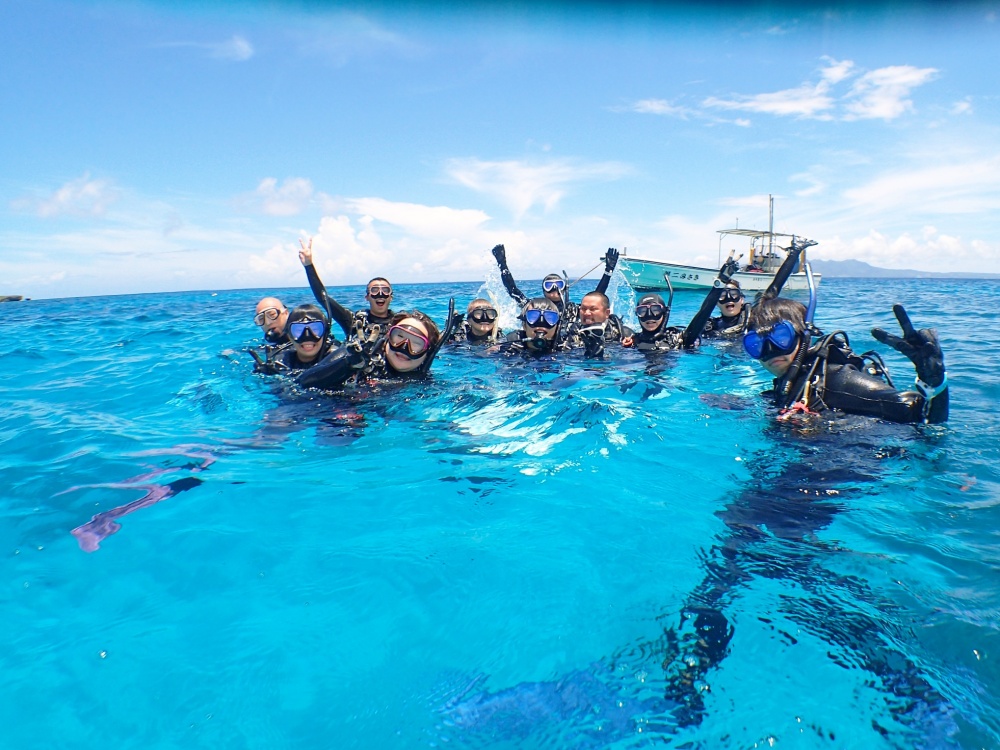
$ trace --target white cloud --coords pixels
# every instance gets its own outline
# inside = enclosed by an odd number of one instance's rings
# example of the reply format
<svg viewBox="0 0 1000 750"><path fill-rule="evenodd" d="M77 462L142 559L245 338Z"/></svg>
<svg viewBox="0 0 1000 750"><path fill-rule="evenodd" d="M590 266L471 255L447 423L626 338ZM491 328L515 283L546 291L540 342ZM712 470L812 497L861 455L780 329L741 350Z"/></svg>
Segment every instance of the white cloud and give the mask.
<svg viewBox="0 0 1000 750"><path fill-rule="evenodd" d="M384 27L361 15L345 12L313 18L308 31L299 37L299 51L306 55L321 58L338 67L345 66L353 60L372 56L388 54L411 58L422 55L422 48L407 37Z"/></svg>
<svg viewBox="0 0 1000 750"><path fill-rule="evenodd" d="M244 37L235 34L231 39L220 43L210 44L206 45L212 56L216 58L240 62L250 59L254 55L254 50L251 44Z"/></svg>
<svg viewBox="0 0 1000 750"><path fill-rule="evenodd" d="M776 92L747 96L738 96L732 99L722 99L715 97L708 97L702 102L705 107L756 112L778 115L792 115L816 118L834 107L834 99L828 94L829 86L825 81L815 84L804 84L800 87Z"/></svg>
<svg viewBox="0 0 1000 750"><path fill-rule="evenodd" d="M920 68L904 65L881 68L865 73L856 81L847 97L849 101L846 108L849 114L844 119L893 119L913 110L913 102L907 98L913 89L933 79L938 71L933 68Z"/></svg>
<svg viewBox="0 0 1000 750"><path fill-rule="evenodd" d="M950 114L955 115L971 115L973 112L971 97L965 99L954 103L950 109Z"/></svg>
<svg viewBox="0 0 1000 750"><path fill-rule="evenodd" d="M89 174L84 174L82 177L69 181L45 197L24 197L11 202L11 208L16 211L35 213L44 218L65 216L82 217L103 217L109 207L118 200L120 193L109 180L91 179Z"/></svg>
<svg viewBox="0 0 1000 750"><path fill-rule="evenodd" d="M261 180L250 203L257 206L265 214L272 216L292 216L300 213L309 206L313 195L313 186L310 180L303 178L288 178L279 186L276 178L270 177Z"/></svg>
<svg viewBox="0 0 1000 750"><path fill-rule="evenodd" d="M616 162L593 163L588 164L567 160L558 160L537 164L515 161L484 161L476 159L454 159L447 163L446 171L453 180L477 192L494 197L510 209L519 220L534 206L541 206L546 213L553 210L565 195L570 186L587 182L616 180L631 171L627 166Z"/></svg>
<svg viewBox="0 0 1000 750"><path fill-rule="evenodd" d="M836 84L842 81L851 75L854 67L853 60L838 61L824 55L822 59L829 64L819 72L824 80L831 84Z"/></svg>
<svg viewBox="0 0 1000 750"><path fill-rule="evenodd" d="M668 115L675 116L685 119L693 113L690 109L672 104L666 100L660 99L646 99L635 102L626 109L642 114Z"/></svg>
<svg viewBox="0 0 1000 750"><path fill-rule="evenodd" d="M355 212L396 226L408 232L425 237L438 237L456 234L465 234L477 229L490 218L484 211L456 209L442 206L433 207L410 203L389 201L379 198L361 198L347 201L348 206Z"/></svg>
<svg viewBox="0 0 1000 750"><path fill-rule="evenodd" d="M236 62L244 62L253 57L255 51L251 43L245 38L239 35L235 35L229 39L219 42L167 42L158 46L168 48L190 48L205 51L211 58Z"/></svg>

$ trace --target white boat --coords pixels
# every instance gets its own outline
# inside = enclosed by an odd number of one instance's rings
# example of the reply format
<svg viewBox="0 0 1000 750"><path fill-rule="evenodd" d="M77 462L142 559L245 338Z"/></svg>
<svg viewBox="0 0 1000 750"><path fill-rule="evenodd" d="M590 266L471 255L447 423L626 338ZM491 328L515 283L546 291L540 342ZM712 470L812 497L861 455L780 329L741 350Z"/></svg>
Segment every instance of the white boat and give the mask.
<svg viewBox="0 0 1000 750"><path fill-rule="evenodd" d="M732 236L746 238L749 242L747 261L733 277L745 292L764 291L769 285L792 245L801 243L804 239L793 235L748 229L719 230L720 240L719 265L714 268L687 265L623 255L617 264L626 279L636 291L656 291L669 289L665 277L669 275L670 283L675 290L706 290L712 287L722 263L723 241ZM804 250L798 270L789 277L782 289L789 291L808 290L808 285L803 266L806 260ZM738 263L742 258L737 248L731 248ZM779 238L788 238L787 247L779 247ZM813 273L814 281L819 284L822 275Z"/></svg>

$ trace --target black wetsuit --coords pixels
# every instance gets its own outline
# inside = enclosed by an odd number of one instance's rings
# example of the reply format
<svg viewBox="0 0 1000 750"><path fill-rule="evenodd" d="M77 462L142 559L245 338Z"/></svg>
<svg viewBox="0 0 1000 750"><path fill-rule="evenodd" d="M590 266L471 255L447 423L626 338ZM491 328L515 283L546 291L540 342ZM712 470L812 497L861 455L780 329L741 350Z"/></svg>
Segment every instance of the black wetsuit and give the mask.
<svg viewBox="0 0 1000 750"><path fill-rule="evenodd" d="M611 314L604 323L587 325L579 321L571 322L565 331L560 331L563 343L567 348L574 349L583 348L587 357L598 357L602 356L605 345L611 343L620 343L623 338L633 335L633 331L623 323L618 316Z"/></svg>
<svg viewBox="0 0 1000 750"><path fill-rule="evenodd" d="M464 319L456 325L455 331L448 342L452 344L465 343L477 345L489 345L504 341L505 336L499 327L495 328L492 332L481 336L474 333L468 321Z"/></svg>
<svg viewBox="0 0 1000 750"><path fill-rule="evenodd" d="M318 364L336 342L328 338L323 343L320 355L308 362L301 361L292 343L266 348L267 358L263 361L258 361L255 367L255 372L270 374L278 374L306 370Z"/></svg>
<svg viewBox="0 0 1000 750"><path fill-rule="evenodd" d="M684 347L684 330L678 327L670 326L663 326L653 331L642 329L633 335L633 347L640 351L649 352L658 352L676 350Z"/></svg>
<svg viewBox="0 0 1000 750"><path fill-rule="evenodd" d="M500 345L499 352L503 354L512 355L518 354L535 358L567 351L570 347L558 335L553 339L537 339L527 334L521 329L510 333Z"/></svg>
<svg viewBox="0 0 1000 750"><path fill-rule="evenodd" d="M357 339L372 343L383 333L394 314L392 310L387 310L386 316L375 316L368 310L351 311L329 296L324 285L320 279L313 264L305 266L307 277L314 296L322 307L326 310L331 319L335 321L344 332L347 340Z"/></svg>
<svg viewBox="0 0 1000 750"><path fill-rule="evenodd" d="M733 317L720 316L711 318L707 323L702 333L702 338L736 338L746 332L751 306L745 302L739 313Z"/></svg>
<svg viewBox="0 0 1000 750"><path fill-rule="evenodd" d="M854 353L845 334L838 332L823 338L808 350L797 369L793 366L786 375L774 380L774 390L769 392L779 406L787 407L800 402L812 412L820 412L828 408L900 423L916 423L925 421L925 398L916 391L900 391L884 379L885 373L880 364L869 361ZM947 414L947 391L936 398L944 399L943 405Z"/></svg>

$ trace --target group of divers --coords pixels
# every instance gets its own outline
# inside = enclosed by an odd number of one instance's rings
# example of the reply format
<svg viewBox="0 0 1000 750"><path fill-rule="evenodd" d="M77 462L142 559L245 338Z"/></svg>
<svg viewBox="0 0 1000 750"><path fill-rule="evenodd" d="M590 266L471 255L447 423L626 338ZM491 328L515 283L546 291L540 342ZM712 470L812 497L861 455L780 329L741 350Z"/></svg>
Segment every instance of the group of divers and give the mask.
<svg viewBox="0 0 1000 750"><path fill-rule="evenodd" d="M443 327L422 311L393 312L393 286L383 276L372 279L366 286L367 309L351 311L329 295L315 268L311 239L301 242L299 255L317 304L303 304L290 310L275 296L259 300L253 322L264 332L265 346L251 350L258 372L292 377L301 387L336 390L364 383L426 377L442 345L464 343L508 356L543 358L577 350L588 358L603 358L608 346L621 346L649 354L697 348L703 340L741 338L745 352L776 378L770 394L781 415L820 413L829 409L903 423L942 423L949 417L948 384L941 347L934 329L915 329L902 305L892 307L903 336L875 328L872 337L904 354L915 366L917 375L913 389L897 390L877 352L855 354L844 331L825 334L812 323L817 296L808 264L804 264L810 284L809 306L778 295L799 261L802 251L815 242L794 239L770 286L750 303L734 277L739 265L730 257L724 264L696 314L685 328L668 325L671 303L656 293L641 294L634 310L641 330L633 331L613 312L606 293L620 253L611 247L604 256L605 270L597 286L577 304L570 300L567 279L554 273L542 279L542 295L529 299L516 285L502 244L492 248L506 291L518 306L521 328L504 335L499 326L499 312L490 300L477 297L468 306L465 315L455 312L453 298ZM345 335L343 343L334 338L330 324L335 321Z"/></svg>

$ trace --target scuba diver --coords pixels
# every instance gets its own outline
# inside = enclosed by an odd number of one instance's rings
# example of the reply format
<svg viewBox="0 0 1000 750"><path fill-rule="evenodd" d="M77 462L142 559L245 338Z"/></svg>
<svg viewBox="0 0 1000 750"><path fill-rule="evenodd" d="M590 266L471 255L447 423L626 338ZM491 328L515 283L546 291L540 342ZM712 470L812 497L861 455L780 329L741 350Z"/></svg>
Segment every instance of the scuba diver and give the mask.
<svg viewBox="0 0 1000 750"><path fill-rule="evenodd" d="M667 326L673 299L673 288L668 275L664 277L670 291L669 301L665 302L659 294L651 293L641 296L636 306L635 313L640 322L640 331L622 340L623 346L651 353L693 348L699 345L716 300L739 267L730 257L719 271L713 286L700 308L685 329Z"/></svg>
<svg viewBox="0 0 1000 750"><path fill-rule="evenodd" d="M317 364L336 341L329 336L329 321L325 314L318 306L311 304L297 306L287 317L286 334L290 342L279 346L265 348L266 359L261 358L255 349L250 351L255 360L255 372L274 374L307 369Z"/></svg>
<svg viewBox="0 0 1000 750"><path fill-rule="evenodd" d="M895 388L880 357L874 353L858 355L851 350L847 335L841 330L825 336L811 324L816 292L814 287L809 309L797 301L781 298L760 301L753 309L743 343L747 352L775 377L772 395L784 416L793 412L816 413L828 408L904 423L939 423L947 421L949 409L948 385L943 356L936 332L932 329L915 330L903 306L897 303L892 309L903 332L902 338L878 328L872 330L873 338L899 351L914 364L917 374L914 391L900 391Z"/></svg>
<svg viewBox="0 0 1000 750"><path fill-rule="evenodd" d="M312 237L307 243L300 238L299 259L305 269L311 290L321 306L325 308L330 319L336 321L345 333L347 340L357 339L364 344L373 344L390 323L394 315L393 311L389 308L393 295L391 284L384 277L377 277L370 280L366 286L366 298L370 309L352 312L329 296L313 264Z"/></svg>
<svg viewBox="0 0 1000 750"><path fill-rule="evenodd" d="M286 328L289 312L286 306L277 298L268 296L263 298L257 303L253 320L254 325L260 327L264 337L266 346L274 346L289 343L286 333Z"/></svg>
<svg viewBox="0 0 1000 750"><path fill-rule="evenodd" d="M541 283L544 296L555 304L564 321L571 322L578 319L579 307L569 299L569 285L564 277L554 273L546 276ZM507 264L504 244L498 244L491 251L495 258L501 273L501 279L509 295L522 308L530 301L517 286ZM619 250L610 247L602 259L605 263L605 270L594 291L605 294L619 257Z"/></svg>
<svg viewBox="0 0 1000 750"><path fill-rule="evenodd" d="M519 317L522 322L522 329L510 333L497 349L502 354L522 354L523 356L536 358L566 350L570 348L559 334L562 317L556 303L546 297L539 297L526 301Z"/></svg>
<svg viewBox="0 0 1000 750"><path fill-rule="evenodd" d="M738 281L734 279L730 279L722 290L717 303L721 313L718 317L711 317L702 333L702 339L717 338L734 338L743 334L746 330L750 312L751 306L746 303L745 297Z"/></svg>
<svg viewBox="0 0 1000 750"><path fill-rule="evenodd" d="M580 304L577 320L570 322L563 334L563 340L569 348L585 348L587 357L601 357L606 343L621 343L623 339L633 335L632 330L624 324L618 316L611 313L609 298L602 292L597 291L586 294Z"/></svg>
<svg viewBox="0 0 1000 750"><path fill-rule="evenodd" d="M504 335L498 324L498 311L488 299L478 298L470 302L467 308L466 314L463 319L460 313L456 313L455 329L448 343L493 344L503 340Z"/></svg>
<svg viewBox="0 0 1000 750"><path fill-rule="evenodd" d="M314 366L298 375L297 382L304 387L334 390L344 386L398 379L422 378L427 375L433 361L444 342L452 336L454 323L454 298L450 302L447 324L443 333L429 316L419 311L405 312L394 315L384 333L370 346L364 346L361 341L355 339L333 350Z"/></svg>

